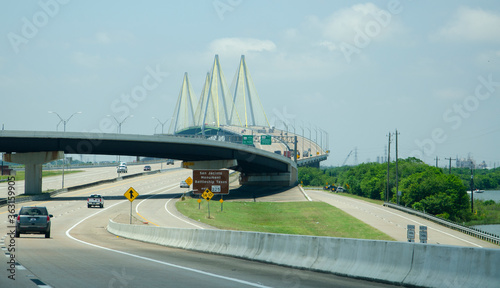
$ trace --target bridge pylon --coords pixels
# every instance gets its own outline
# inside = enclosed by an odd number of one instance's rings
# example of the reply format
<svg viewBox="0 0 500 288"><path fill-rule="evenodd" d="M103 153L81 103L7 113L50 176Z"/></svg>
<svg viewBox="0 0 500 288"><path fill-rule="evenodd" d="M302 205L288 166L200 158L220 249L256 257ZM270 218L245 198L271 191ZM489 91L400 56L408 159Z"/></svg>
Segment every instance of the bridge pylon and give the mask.
<svg viewBox="0 0 500 288"><path fill-rule="evenodd" d="M184 75L183 81L177 102L175 107L174 114L170 123L169 129L169 133L175 133L175 132L186 128L191 127L196 125L195 120L194 106L196 102L196 98L189 81L188 75L187 71Z"/></svg>
<svg viewBox="0 0 500 288"><path fill-rule="evenodd" d="M235 113L242 118L245 127L256 126L260 126L269 127L270 125L261 102L258 95L254 84L246 63L244 55L241 55L240 63L231 86L231 91L233 91L233 99L234 105L230 115Z"/></svg>

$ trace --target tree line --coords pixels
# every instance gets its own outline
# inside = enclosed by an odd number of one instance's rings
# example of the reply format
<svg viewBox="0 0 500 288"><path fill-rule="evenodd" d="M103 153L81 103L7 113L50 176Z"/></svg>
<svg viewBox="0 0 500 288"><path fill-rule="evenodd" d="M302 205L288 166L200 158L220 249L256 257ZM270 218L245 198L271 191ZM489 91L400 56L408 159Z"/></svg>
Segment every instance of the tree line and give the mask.
<svg viewBox="0 0 500 288"><path fill-rule="evenodd" d="M464 222L479 218L477 212L471 212L470 198L467 193L471 176L470 169L462 168L453 168L451 174L446 170L428 165L418 159L411 157L406 159L399 159L398 166L399 190L401 194L399 204L432 214L444 218L459 222ZM305 186L324 186L328 184L333 184L344 187L348 193L372 199L383 200L388 198L390 202L397 203L395 162L391 162L389 166L389 193L387 197L387 163L365 163L355 166L332 167L323 169L304 167L299 167L299 181ZM500 187L500 169L482 170L474 170L474 187L481 189L494 189Z"/></svg>

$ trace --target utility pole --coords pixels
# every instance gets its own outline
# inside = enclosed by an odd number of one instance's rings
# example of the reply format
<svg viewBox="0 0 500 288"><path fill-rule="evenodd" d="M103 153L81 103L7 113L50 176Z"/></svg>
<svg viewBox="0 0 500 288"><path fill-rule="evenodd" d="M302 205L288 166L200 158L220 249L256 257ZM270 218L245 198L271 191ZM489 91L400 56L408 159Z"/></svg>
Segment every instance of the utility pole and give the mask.
<svg viewBox="0 0 500 288"><path fill-rule="evenodd" d="M357 147L355 147L355 163L353 164L358 165L358 158Z"/></svg>
<svg viewBox="0 0 500 288"><path fill-rule="evenodd" d="M439 159L437 155L435 159L436 161L436 165L435 165L437 169L438 167L438 161Z"/></svg>
<svg viewBox="0 0 500 288"><path fill-rule="evenodd" d="M395 141L396 147L396 187L397 201L398 206L399 204L399 197L398 180L398 134L401 134L397 132L397 128L395 133L396 139L396 143Z"/></svg>
<svg viewBox="0 0 500 288"><path fill-rule="evenodd" d="M389 174L390 170L390 148L391 138L391 134L389 131L388 138L388 148L387 153L388 151L387 164L387 185L386 198L386 202L389 202L389 198L390 186L389 182L390 176Z"/></svg>
<svg viewBox="0 0 500 288"><path fill-rule="evenodd" d="M449 174L451 174L451 160L457 160L457 158L453 158L449 157L451 158L445 158L445 160L449 160Z"/></svg>
<svg viewBox="0 0 500 288"><path fill-rule="evenodd" d="M473 198L474 192L474 182L473 177L474 179L473 172L473 166L471 161L471 178L470 182L471 196L471 212L474 213L474 196Z"/></svg>

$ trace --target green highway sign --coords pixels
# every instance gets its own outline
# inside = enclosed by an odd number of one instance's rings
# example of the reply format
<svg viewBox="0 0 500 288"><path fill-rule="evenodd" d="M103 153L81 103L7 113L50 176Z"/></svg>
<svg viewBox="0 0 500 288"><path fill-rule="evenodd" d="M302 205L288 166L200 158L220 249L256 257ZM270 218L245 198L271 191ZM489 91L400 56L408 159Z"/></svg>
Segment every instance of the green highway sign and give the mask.
<svg viewBox="0 0 500 288"><path fill-rule="evenodd" d="M244 135L242 136L243 140L242 144L247 145L253 145L253 135Z"/></svg>
<svg viewBox="0 0 500 288"><path fill-rule="evenodd" d="M271 145L272 141L271 135L261 135L261 145Z"/></svg>

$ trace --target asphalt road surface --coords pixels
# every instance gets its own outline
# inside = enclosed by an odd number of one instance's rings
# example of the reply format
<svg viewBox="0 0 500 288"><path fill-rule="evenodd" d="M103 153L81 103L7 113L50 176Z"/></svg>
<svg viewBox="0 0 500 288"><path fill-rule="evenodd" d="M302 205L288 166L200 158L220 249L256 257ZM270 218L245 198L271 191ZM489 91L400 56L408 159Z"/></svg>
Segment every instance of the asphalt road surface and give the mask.
<svg viewBox="0 0 500 288"><path fill-rule="evenodd" d="M7 207L0 208L0 242L6 257L4 261L0 261L0 287L215 287L397 287L395 286L336 276L329 274L294 269L247 260L175 249L121 238L108 233L105 228L109 219L125 223L130 221L130 210L132 210L134 224L205 229L207 226L178 214L173 207L174 203L186 189L179 188L179 182L191 175L190 170L174 169L163 173L148 175L90 188L62 194L46 202L29 202L18 204L15 210L19 211L21 205L35 205L46 206L53 216L51 239L45 239L43 235L23 235L11 242ZM86 207L86 198L93 193L103 194L105 201L104 209ZM140 194L131 204L123 195L131 186ZM10 258L15 260L15 270L10 270Z"/></svg>
<svg viewBox="0 0 500 288"><path fill-rule="evenodd" d="M306 190L305 192L315 201L322 201L338 208L383 232L394 238L396 241L407 241L407 224L415 225L415 236L416 242L419 242L419 226L428 226L428 239L427 243L432 244L451 245L484 248L495 248L499 250L500 246L479 239L460 232L437 224L431 221L390 208L347 197L340 194L330 193L320 190Z"/></svg>
<svg viewBox="0 0 500 288"><path fill-rule="evenodd" d="M65 173L64 178L64 186L65 188L102 180L111 179L118 177L116 166L112 166L108 167L99 167L81 168L66 170L67 171L77 170L83 172L73 173ZM126 175L140 173L144 171L144 166L147 165L151 166L152 170L179 168L182 161L175 161L174 165L167 165L164 163L128 165L128 173L122 175ZM51 176L42 178L42 191L62 189L63 178L61 174L57 176ZM8 182L0 182L0 198L6 198L7 194L7 190ZM24 180L22 181L16 181L16 188L24 194ZM61 170L59 169L53 171L61 172Z"/></svg>

